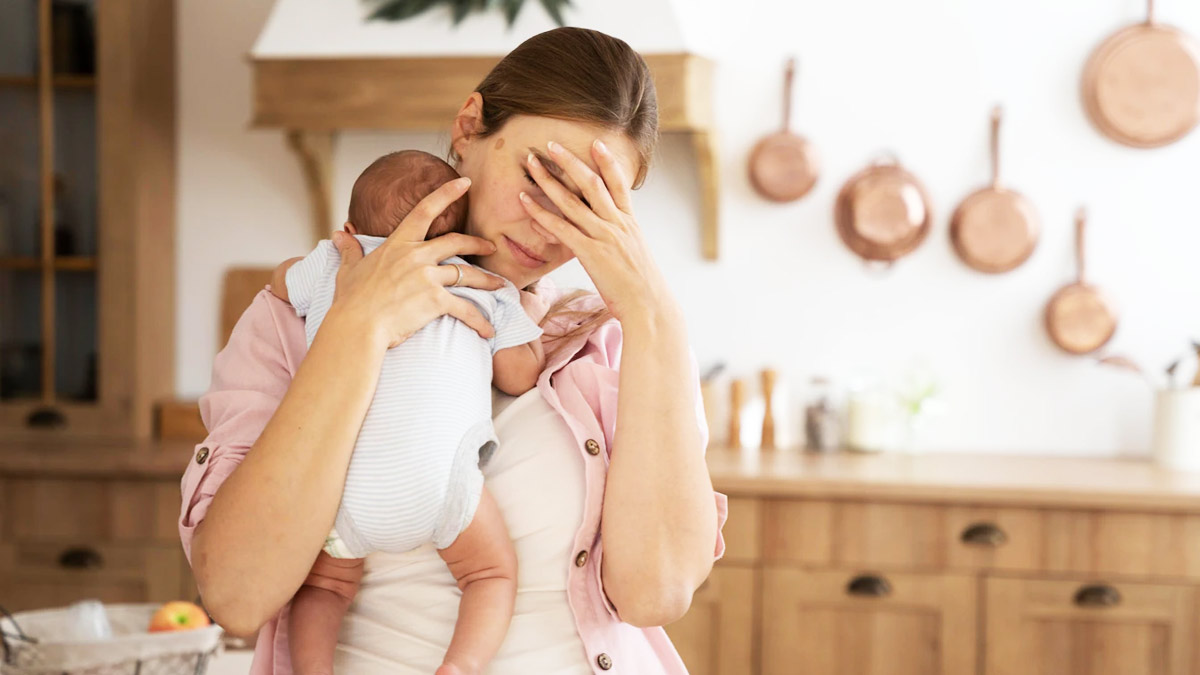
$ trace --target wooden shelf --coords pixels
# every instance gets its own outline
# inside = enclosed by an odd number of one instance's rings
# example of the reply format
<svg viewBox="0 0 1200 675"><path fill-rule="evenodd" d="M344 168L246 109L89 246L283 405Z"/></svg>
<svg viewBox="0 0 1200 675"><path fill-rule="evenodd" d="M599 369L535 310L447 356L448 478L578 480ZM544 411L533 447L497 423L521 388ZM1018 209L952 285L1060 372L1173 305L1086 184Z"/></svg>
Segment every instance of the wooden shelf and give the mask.
<svg viewBox="0 0 1200 675"><path fill-rule="evenodd" d="M72 89L91 89L96 87L96 78L92 75L75 75L61 74L53 76L52 83L55 88ZM0 75L0 86L30 88L36 88L38 84L36 76Z"/></svg>
<svg viewBox="0 0 1200 675"><path fill-rule="evenodd" d="M311 195L314 235L323 239L331 228L331 149L333 136L339 131L360 129L438 132L446 130L462 102L501 57L411 57L407 58L277 58L252 60L254 83L254 126L285 129L301 161ZM691 138L701 198L701 246L704 259L716 260L719 182L713 119L712 62L693 53L643 55L656 81L661 132L683 134Z"/></svg>
<svg viewBox="0 0 1200 675"><path fill-rule="evenodd" d="M64 271L94 271L97 267L96 257L88 256L63 256L54 258L53 265L55 270ZM0 257L0 269L25 270L39 270L43 268L42 258L29 256L27 257Z"/></svg>

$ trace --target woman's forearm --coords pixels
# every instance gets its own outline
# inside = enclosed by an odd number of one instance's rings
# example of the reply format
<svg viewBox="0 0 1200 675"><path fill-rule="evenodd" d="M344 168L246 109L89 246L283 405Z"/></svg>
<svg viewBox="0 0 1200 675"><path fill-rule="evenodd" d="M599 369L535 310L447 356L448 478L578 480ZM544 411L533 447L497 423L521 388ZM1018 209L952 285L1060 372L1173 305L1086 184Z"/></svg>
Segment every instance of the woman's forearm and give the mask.
<svg viewBox="0 0 1200 675"><path fill-rule="evenodd" d="M356 437L372 397L384 350L372 341L368 332L336 321L334 310L328 315L277 410L238 468L222 483L194 537L192 563L207 609L232 633L251 633L271 617L301 586L333 523Z"/></svg>
<svg viewBox="0 0 1200 675"><path fill-rule="evenodd" d="M602 517L604 587L624 620L637 625L664 625L685 613L693 592L710 572L716 537L716 508L696 417L695 385L684 324L676 311L668 314L622 321L623 343L619 380L618 411Z"/></svg>

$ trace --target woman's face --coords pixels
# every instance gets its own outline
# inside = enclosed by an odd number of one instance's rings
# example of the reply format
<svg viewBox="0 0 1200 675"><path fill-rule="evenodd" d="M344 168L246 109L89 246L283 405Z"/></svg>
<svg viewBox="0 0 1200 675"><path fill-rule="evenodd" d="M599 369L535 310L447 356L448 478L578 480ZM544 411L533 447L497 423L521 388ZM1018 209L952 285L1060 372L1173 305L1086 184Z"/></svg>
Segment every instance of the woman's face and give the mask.
<svg viewBox="0 0 1200 675"><path fill-rule="evenodd" d="M533 221L522 206L518 196L523 191L545 208L561 217L561 212L530 177L526 157L533 151L551 173L556 173L564 186L576 195L583 196L579 186L548 159L547 142L558 142L577 156L595 172L600 173L591 153L592 142L599 137L623 166L627 183L633 180L640 162L636 149L625 134L586 123L534 116L514 116L497 132L487 137L469 136L460 121L456 122L452 142L461 159L458 171L471 179L467 233L493 242L497 248L495 254L474 257L474 263L509 280L521 290L574 257L569 249ZM464 113L472 106L469 100Z"/></svg>

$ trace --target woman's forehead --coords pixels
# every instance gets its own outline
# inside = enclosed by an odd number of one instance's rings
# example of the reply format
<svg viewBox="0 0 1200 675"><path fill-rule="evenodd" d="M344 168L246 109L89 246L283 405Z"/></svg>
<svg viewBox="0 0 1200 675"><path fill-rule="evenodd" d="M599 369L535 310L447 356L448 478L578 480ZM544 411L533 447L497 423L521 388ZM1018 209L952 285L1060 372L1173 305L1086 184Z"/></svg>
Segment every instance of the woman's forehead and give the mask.
<svg viewBox="0 0 1200 675"><path fill-rule="evenodd" d="M506 139L506 147L511 147L514 152L525 153L533 146L545 152L548 141L554 141L564 146L590 166L595 167L590 148L593 141L599 137L618 159L631 181L636 173L639 160L637 151L628 137L619 131L584 122L543 117L517 115L510 119L501 133Z"/></svg>

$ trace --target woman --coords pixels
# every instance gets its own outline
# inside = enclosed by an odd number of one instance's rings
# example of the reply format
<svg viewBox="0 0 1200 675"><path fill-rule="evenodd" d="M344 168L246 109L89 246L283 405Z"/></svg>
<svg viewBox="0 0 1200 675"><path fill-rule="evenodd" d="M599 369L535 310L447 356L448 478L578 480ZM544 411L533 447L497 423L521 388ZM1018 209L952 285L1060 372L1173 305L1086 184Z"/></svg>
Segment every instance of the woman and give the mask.
<svg viewBox="0 0 1200 675"><path fill-rule="evenodd" d="M439 315L451 314L487 336L491 329L471 304L447 293L459 274L436 263L452 255L494 256L492 268L551 304L545 321L547 365L535 389L516 399L495 393L496 432L502 444L485 471L486 484L502 510L518 556L517 613L490 673L683 673L683 665L660 626L681 617L724 547L719 530L726 517L726 497L713 491L703 456L708 435L681 312L646 246L630 206L629 191L643 181L658 134L655 90L644 61L623 42L594 31L565 27L533 37L504 58L467 99L452 123L450 156L465 179L446 184L420 203L373 255L365 257L350 237L335 238L343 259L335 302L306 354L303 324L285 303L261 291L214 363L213 383L200 406L210 433L184 474L180 534L207 608L217 621L237 635L259 631L253 673L290 673L286 629L289 600L304 581L333 588L344 579L308 576L337 510L353 442L372 395L383 353ZM457 603L455 581L431 545L406 553L369 555L356 599L343 623L335 665L341 673L431 673L438 666L452 632ZM469 189L468 232L422 241L432 219ZM600 294L561 294L543 275L577 256ZM477 288L496 289L499 280L473 269L461 282Z"/></svg>

